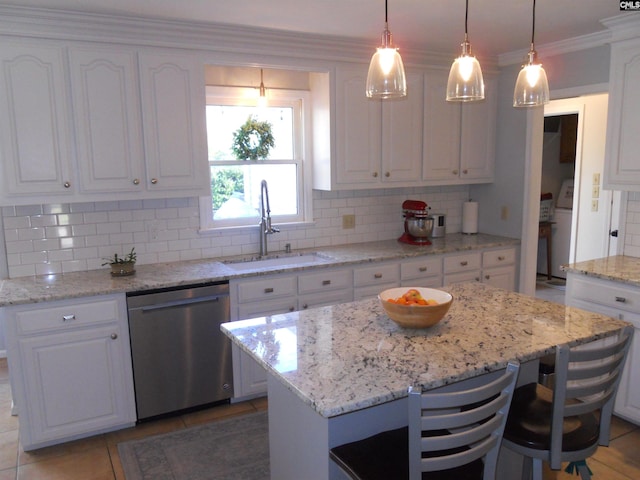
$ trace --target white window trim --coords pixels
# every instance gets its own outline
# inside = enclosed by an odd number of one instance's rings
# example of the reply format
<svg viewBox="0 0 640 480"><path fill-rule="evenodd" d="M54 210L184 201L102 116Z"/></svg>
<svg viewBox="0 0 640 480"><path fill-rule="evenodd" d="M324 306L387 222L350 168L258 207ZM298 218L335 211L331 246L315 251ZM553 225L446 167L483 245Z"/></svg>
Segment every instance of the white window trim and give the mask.
<svg viewBox="0 0 640 480"><path fill-rule="evenodd" d="M298 197L298 210L300 214L296 216L279 215L275 212L271 212L272 221L274 225L298 225L309 224L313 222L312 189L312 151L311 103L310 92L301 90L270 89L268 94L270 100L283 99L289 101L295 98L301 102L300 109L302 139L294 139L294 156L301 155L301 161L297 164L300 166L298 176L299 186ZM204 233L225 230L245 229L252 226L245 223L238 223L234 221L214 221L211 200L211 196L199 196L200 224L200 231ZM206 86L207 105L210 103L210 99L215 98L215 103L220 104L220 99L226 99L230 101L255 97L255 89L247 88Z"/></svg>

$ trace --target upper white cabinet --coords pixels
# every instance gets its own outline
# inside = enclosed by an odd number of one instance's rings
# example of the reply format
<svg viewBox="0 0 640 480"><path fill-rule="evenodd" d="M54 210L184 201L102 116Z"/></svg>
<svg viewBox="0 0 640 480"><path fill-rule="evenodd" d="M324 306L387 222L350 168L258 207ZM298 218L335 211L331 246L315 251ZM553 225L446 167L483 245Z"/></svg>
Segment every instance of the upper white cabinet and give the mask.
<svg viewBox="0 0 640 480"><path fill-rule="evenodd" d="M378 186L399 186L419 184L422 159L422 124L423 106L422 74L414 72L407 73L408 95L403 99L383 101L366 98L365 91L367 65L338 67L336 74L336 110L335 121L336 153L330 169L336 174L332 181L336 189L370 188Z"/></svg>
<svg viewBox="0 0 640 480"><path fill-rule="evenodd" d="M188 54L141 52L139 58L148 188L164 190L171 189L189 189L190 195L206 195L210 189L206 145L204 65Z"/></svg>
<svg viewBox="0 0 640 480"><path fill-rule="evenodd" d="M192 53L167 49L161 51L131 48L94 43L72 43L68 46L25 42L4 43L0 48L0 105L5 113L0 120L0 134L4 184L0 197L1 203L7 205L50 202L55 194L58 201L86 201L113 200L114 192L119 200L205 195L210 191L206 145L204 66Z"/></svg>
<svg viewBox="0 0 640 480"><path fill-rule="evenodd" d="M0 117L0 146L3 183L0 196L29 197L36 195L70 195L75 186L71 161L72 155L65 61L65 51L61 47L38 44L22 43L18 44L3 41L0 47L0 108L3 113Z"/></svg>
<svg viewBox="0 0 640 480"><path fill-rule="evenodd" d="M144 187L144 164L137 69L136 51L73 47L69 51L74 118L81 190L85 192L140 192Z"/></svg>
<svg viewBox="0 0 640 480"><path fill-rule="evenodd" d="M480 183L491 183L494 178L495 146L497 106L497 91L495 79L485 75L485 100L480 102L459 103L446 101L447 71L430 71L425 74L424 86L425 94L424 147L424 159L422 175L425 185L442 185Z"/></svg>
<svg viewBox="0 0 640 480"><path fill-rule="evenodd" d="M640 88L640 37L622 42L615 42L611 44L611 57L609 83L609 98L605 168L603 174L603 186L607 189L629 191L640 191L640 162L637 155L640 150L640 137L637 133L637 126L640 121Z"/></svg>

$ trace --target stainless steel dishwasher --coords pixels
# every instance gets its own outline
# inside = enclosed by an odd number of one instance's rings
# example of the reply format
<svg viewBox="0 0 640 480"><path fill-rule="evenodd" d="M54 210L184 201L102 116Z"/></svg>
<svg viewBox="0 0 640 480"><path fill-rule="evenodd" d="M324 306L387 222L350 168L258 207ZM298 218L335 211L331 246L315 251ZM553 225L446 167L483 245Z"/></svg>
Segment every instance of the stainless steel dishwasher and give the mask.
<svg viewBox="0 0 640 480"><path fill-rule="evenodd" d="M137 413L138 420L225 400L233 396L233 384L230 340L220 331L220 324L229 320L229 283L214 284L129 293L127 299Z"/></svg>

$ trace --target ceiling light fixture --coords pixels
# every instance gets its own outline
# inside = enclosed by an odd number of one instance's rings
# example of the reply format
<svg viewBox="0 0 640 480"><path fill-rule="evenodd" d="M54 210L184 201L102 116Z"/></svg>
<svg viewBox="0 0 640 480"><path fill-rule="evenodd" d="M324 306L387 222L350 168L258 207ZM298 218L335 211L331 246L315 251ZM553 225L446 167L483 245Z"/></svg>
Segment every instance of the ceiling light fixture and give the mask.
<svg viewBox="0 0 640 480"><path fill-rule="evenodd" d="M366 84L366 96L370 98L378 98L382 99L403 97L407 94L405 73L402 59L397 48L393 47L392 40L392 35L388 28L388 19L387 15L388 9L387 0L385 0L385 28L382 35L382 44L373 55L369 67Z"/></svg>
<svg viewBox="0 0 640 480"><path fill-rule="evenodd" d="M468 37L468 17L469 1L466 0L465 19L465 32L464 41L461 45L462 49L461 55L455 59L451 67L448 79L446 95L446 101L455 101L466 102L484 100L484 83L481 68L477 59L471 55L471 47Z"/></svg>
<svg viewBox="0 0 640 480"><path fill-rule="evenodd" d="M537 54L534 47L535 23L535 7L536 1L533 0L533 12L532 33L530 49L527 55L527 59L518 75L514 90L514 94L513 107L534 107L543 105L549 102L549 88L546 73L543 67L537 60Z"/></svg>
<svg viewBox="0 0 640 480"><path fill-rule="evenodd" d="M261 67L260 72L260 79L259 94L258 101L257 103L258 107L263 108L267 106L267 102L266 89L264 85L263 78L263 70Z"/></svg>

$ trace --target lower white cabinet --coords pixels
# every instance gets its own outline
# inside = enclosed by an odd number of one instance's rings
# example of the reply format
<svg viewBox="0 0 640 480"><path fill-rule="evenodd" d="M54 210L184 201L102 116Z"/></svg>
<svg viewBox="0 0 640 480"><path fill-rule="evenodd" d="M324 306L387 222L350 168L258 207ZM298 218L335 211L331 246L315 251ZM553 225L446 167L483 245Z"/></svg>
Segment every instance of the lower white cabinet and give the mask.
<svg viewBox="0 0 640 480"><path fill-rule="evenodd" d="M125 295L121 294L9 307L0 310L5 326L11 383L19 417L20 438L25 451L134 425L136 418Z"/></svg>
<svg viewBox="0 0 640 480"><path fill-rule="evenodd" d="M600 279L580 274L569 272L567 276L566 299L567 305L603 314L632 323L634 327L634 335L631 347L626 362L615 403L614 412L621 417L640 425L640 289L622 283Z"/></svg>

